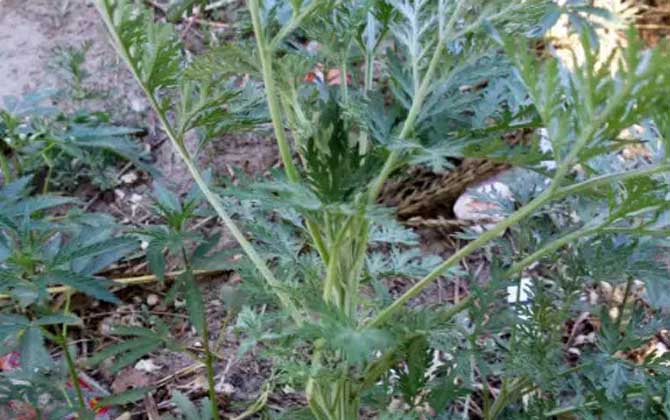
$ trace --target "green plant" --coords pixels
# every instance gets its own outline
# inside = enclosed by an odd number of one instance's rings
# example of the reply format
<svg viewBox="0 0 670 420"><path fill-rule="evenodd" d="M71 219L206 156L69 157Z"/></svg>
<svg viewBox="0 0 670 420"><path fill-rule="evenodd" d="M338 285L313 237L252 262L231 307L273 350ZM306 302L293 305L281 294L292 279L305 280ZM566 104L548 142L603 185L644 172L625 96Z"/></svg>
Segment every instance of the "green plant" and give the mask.
<svg viewBox="0 0 670 420"><path fill-rule="evenodd" d="M66 82L65 94L76 103L101 96L99 92L87 86L87 82L91 75L89 71L84 67L87 57L89 51L94 44L90 41L86 41L80 46L61 46L56 48L55 53L55 58L52 67L63 75L62 79Z"/></svg>
<svg viewBox="0 0 670 420"><path fill-rule="evenodd" d="M52 91L43 91L30 94L21 99L11 97L5 98L5 108L0 110L0 166L3 177L7 182L26 175L33 174L39 175L42 191L46 193L51 187L73 188L72 173L78 173L80 180L89 180L105 189L115 187L116 175L112 176L109 171L116 161L114 157L120 157L151 173L157 173L144 160L144 151L130 136L139 132L137 129L110 124L109 115L101 112L93 113L82 111L66 113L44 104L52 95Z"/></svg>
<svg viewBox="0 0 670 420"><path fill-rule="evenodd" d="M195 270L204 266L212 268L211 260L222 257L222 253L212 252L219 240L218 236L206 238L190 229L190 223L197 212L202 200L197 188L193 189L182 199L159 183L154 184L155 213L164 224L156 223L132 233L140 239L146 242L146 254L149 267L160 281L164 281L168 257L180 260L180 266L184 270L175 279L166 299L168 302L184 295L189 319L202 339L203 345L202 355L189 349L171 335L169 325L161 320L156 320L154 329L140 327L116 326L111 333L127 339L105 348L88 361L92 366L114 357L114 362L110 367L110 372L115 373L138 360L142 357L164 347L173 351L186 353L206 368L209 392L208 408L202 408L212 413L213 418L219 418L215 410L217 402L215 387L214 369L219 345L211 346L209 341L210 333L203 296L195 280ZM184 415L189 419L192 414L190 401L186 408L180 403ZM224 268L228 265L226 261L218 261L216 266ZM185 397L175 394L175 400L182 403Z"/></svg>
<svg viewBox="0 0 670 420"><path fill-rule="evenodd" d="M474 398L475 376L481 377L482 418L494 418L510 412L550 416L562 402L559 383L583 382L570 389L583 411L613 410L602 403L602 390L586 364L558 370L557 326L573 312L581 279L592 279L593 264L576 266L589 274L556 279L557 289L545 291L542 282L533 283L534 298L531 307L520 304L494 324L486 321L500 309L500 291L534 263L565 253L567 258L575 257L569 245L586 236L602 241L616 233L625 235L631 255L639 250L638 238L665 234L668 117L662 115L668 83L662 64L669 58L665 49L645 50L631 31L614 71L596 60L597 44L584 33L585 62L569 71L554 58L537 58L528 39L510 41L511 34L537 35L564 13L594 12L598 9L570 10L548 2L350 1L247 1L256 48L252 57L241 52L250 45L246 37L188 61L171 26L155 22L149 13L123 0L100 0L97 4L117 50L144 91L166 133L203 194L249 258L238 267L252 291L249 300L275 303L279 313L240 311L237 325L251 344L266 342L265 353L281 366L281 379L304 387L311 416L320 419L358 419L362 409L386 411L385 390L400 390L413 412L426 403L441 410L454 410L456 400ZM432 265L420 253L408 254L406 247L415 245L411 233L396 226L376 203L383 185L392 174L412 162L448 168L447 157L483 154L532 169L538 182L524 184L515 203L503 205L507 217L441 262ZM265 96L285 174L240 196L240 206L225 199L204 180L186 144L185 133L196 128L211 138L236 126L245 113L239 104L254 103L247 95ZM471 283L472 294L447 308L409 305L429 285L481 248L508 253L496 259L491 281L485 287ZM618 137L628 126L651 121L659 128L654 138L659 150L650 163L616 165L616 154L627 144ZM545 126L551 148L543 153L538 135L515 150L494 138L506 129ZM528 229L560 214L557 209L580 204L594 218L550 229ZM420 279L397 297L392 297L381 280L388 274ZM440 349L452 358L433 379L429 374L428 348ZM339 76L339 81L304 83L304 78L319 65ZM626 391L621 366L615 363L617 381L604 394L609 402ZM510 228L513 242L539 234L542 241L527 241L521 255L499 237ZM635 396L620 403L632 412L642 407L658 410L658 404L645 405ZM647 388L644 401L661 399L664 391L655 386ZM390 372L403 362L408 366L395 387ZM530 409L519 408L520 399L541 392ZM300 35L319 44L316 53L300 45ZM398 254L380 253L389 241L398 247ZM648 367L633 369L646 380L653 381ZM495 397L488 383L491 377L502 382ZM236 79L244 73L253 77L242 89ZM533 355L534 364L523 369L521 356ZM250 241L233 219L234 215L252 235ZM628 284L638 272L624 266ZM483 81L487 82L482 89L462 89ZM648 287L654 287L653 277L642 277ZM483 340L497 328L496 340ZM625 328L620 316L615 329ZM615 346L606 351L611 362Z"/></svg>
<svg viewBox="0 0 670 420"><path fill-rule="evenodd" d="M172 401L177 407L181 413L181 415L175 419L184 420L210 420L215 417L211 411L211 406L205 398L199 410L185 395L177 391L174 391L172 397ZM173 417L167 417L166 420L173 420Z"/></svg>
<svg viewBox="0 0 670 420"><path fill-rule="evenodd" d="M31 177L23 177L4 185L0 191L0 291L6 298L1 307L0 326L3 332L0 353L4 355L16 351L21 359L19 369L4 373L0 379L0 397L4 403L14 400L30 402L38 412L43 408L45 394L57 400L68 399L64 375L69 376L69 382L74 389L76 401L70 401L58 410L64 415L73 411L83 416L90 414L81 391L73 354L73 349L68 340L68 328L82 325L82 320L71 312L70 297L73 292L81 292L95 299L115 303L119 301L109 289L111 282L95 275L100 271L137 248L136 240L115 235L116 227L111 219L103 215L84 213L74 207L62 216L51 215L56 209L77 204L72 198L49 195L30 195ZM52 305L48 287L54 285L68 286L63 303ZM45 346L45 339L60 347L63 355L60 361L54 360Z"/></svg>

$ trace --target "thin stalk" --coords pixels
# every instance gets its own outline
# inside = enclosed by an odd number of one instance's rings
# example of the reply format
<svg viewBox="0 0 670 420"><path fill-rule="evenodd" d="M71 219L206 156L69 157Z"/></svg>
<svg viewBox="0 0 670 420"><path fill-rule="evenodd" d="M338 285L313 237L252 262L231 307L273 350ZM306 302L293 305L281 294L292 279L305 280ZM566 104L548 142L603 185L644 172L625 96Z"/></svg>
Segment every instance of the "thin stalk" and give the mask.
<svg viewBox="0 0 670 420"><path fill-rule="evenodd" d="M502 388L500 393L488 410L485 411L484 419L488 420L492 420L497 418L499 414L503 411L510 401L517 400L518 396L523 395L523 388L527 387L530 382L529 378L521 377L513 380L509 385Z"/></svg>
<svg viewBox="0 0 670 420"><path fill-rule="evenodd" d="M592 401L578 406L571 406L563 407L548 411L543 414L545 418L552 418L564 415L579 410L586 408L587 409L591 409L595 408L599 406L598 402Z"/></svg>
<svg viewBox="0 0 670 420"><path fill-rule="evenodd" d="M22 175L23 173L23 166L17 152L13 156L14 167L14 171L17 177Z"/></svg>
<svg viewBox="0 0 670 420"><path fill-rule="evenodd" d="M459 1L456 9L448 21L445 31L445 36L438 37L437 43L428 67L416 92L411 106L399 135L399 139L407 139L414 129L414 125L428 93L433 78L445 48L445 44L451 33L467 2L465 1ZM400 157L400 153L394 149L388 156L380 174L370 186L368 203L375 203L378 196L386 180L394 169L397 161Z"/></svg>
<svg viewBox="0 0 670 420"><path fill-rule="evenodd" d="M384 309L371 321L366 325L371 328L379 326L408 301L417 295L429 284L447 270L485 244L504 233L506 229L516 224L547 202L551 197L547 190L525 206L519 209L509 217L496 224L492 229L485 232L462 248L434 269L426 276L418 282L391 304Z"/></svg>
<svg viewBox="0 0 670 420"><path fill-rule="evenodd" d="M334 303L339 309L343 307L342 297L340 292L341 286L338 282L338 271L341 255L341 245L354 219L353 217L349 217L340 230L330 247L330 258L327 264L326 276L323 287L323 297L324 301Z"/></svg>
<svg viewBox="0 0 670 420"><path fill-rule="evenodd" d="M509 277L519 273L525 268L549 254L557 250L563 246L572 242L582 237L595 233L600 229L602 225L596 227L579 229L550 242L520 261L515 264L506 271L504 275L505 277Z"/></svg>
<svg viewBox="0 0 670 420"><path fill-rule="evenodd" d="M630 294L633 283L633 276L629 275L627 279L626 285L622 301L620 305L617 317L616 327L617 331L621 332L621 328L624 315L624 311Z"/></svg>
<svg viewBox="0 0 670 420"><path fill-rule="evenodd" d="M346 303L345 312L349 317L353 317L356 305L355 299L358 295L358 291L360 283L360 275L364 264L367 251L368 239L369 225L364 218L360 218L359 222L361 226L356 237L355 236L354 241L357 245L354 255L353 262L350 271L348 284L347 285L348 289L347 293L348 297Z"/></svg>
<svg viewBox="0 0 670 420"><path fill-rule="evenodd" d="M485 416L486 419L496 419L508 404L521 398L525 395L539 389L538 385L533 385L531 379L527 377L518 377L513 381L504 393L501 393L489 410L485 411L486 415ZM590 363L575 366L557 373L553 378L556 379L578 371L589 365Z"/></svg>
<svg viewBox="0 0 670 420"><path fill-rule="evenodd" d="M364 90L366 97L372 88L374 69L374 52L367 52L365 56L365 69Z"/></svg>
<svg viewBox="0 0 670 420"><path fill-rule="evenodd" d="M159 280L156 275L144 275L132 277L118 278L109 279L117 286L124 287L124 286L137 285L155 282ZM47 289L48 294L57 294L75 290L68 286L54 286ZM208 275L222 272L223 270L218 269L216 270L193 270L193 274L198 275ZM170 272L164 274L164 278L173 278L183 274L183 270ZM9 300L10 296L6 294L0 294L0 301Z"/></svg>
<svg viewBox="0 0 670 420"><path fill-rule="evenodd" d="M271 391L271 387L267 386L261 392L261 394L252 405L247 408L244 412L237 416L230 420L244 420L259 412L262 408L266 406L267 402L269 396Z"/></svg>
<svg viewBox="0 0 670 420"><path fill-rule="evenodd" d="M351 46L351 40L347 45L347 46L341 58L339 78L341 94L343 103L347 104L349 100L348 85L348 79L347 75L348 69L348 59L349 53Z"/></svg>
<svg viewBox="0 0 670 420"><path fill-rule="evenodd" d="M53 169L53 165L49 164L48 166L47 164L47 172L44 179L43 184L42 190L42 194L47 194L48 192L49 184Z"/></svg>
<svg viewBox="0 0 670 420"><path fill-rule="evenodd" d="M109 19L101 6L100 8L102 17L113 40L113 44L118 53L125 61L129 69L144 92L173 146L189 171L192 177L205 197L207 199L232 235L275 293L292 318L300 325L302 321L302 316L291 300L287 293L282 290L282 286L268 267L265 262L258 254L253 246L246 238L226 211L219 197L212 192L189 155L183 143L177 138L173 129L167 118L158 105L156 99L143 82L130 57L129 52L124 49L113 24Z"/></svg>
<svg viewBox="0 0 670 420"><path fill-rule="evenodd" d="M471 342L468 340L469 345L470 343L470 349L469 349L471 353L469 358L470 366L470 382L474 385L476 378L475 376L476 372L476 362L475 358L474 349ZM464 407L462 417L463 420L469 420L469 413L472 396L469 392L464 403Z"/></svg>
<svg viewBox="0 0 670 420"><path fill-rule="evenodd" d="M325 339L321 338L314 341L314 348L310 363L310 375L305 388L305 392L308 404L313 415L317 417L318 420L329 419L328 413L329 409L327 402L324 399L320 384L317 382L318 372L321 366L321 358L323 350L325 346Z"/></svg>
<svg viewBox="0 0 670 420"><path fill-rule="evenodd" d="M87 411L86 403L81 388L76 370L76 366L68 348L67 328L67 324L63 324L61 331L61 336L59 341L63 350L70 378L78 400L79 407L83 412ZM71 293L67 292L64 310L65 315L69 313L71 297Z"/></svg>
<svg viewBox="0 0 670 420"><path fill-rule="evenodd" d="M209 329L207 320L206 311L203 311L202 324L202 334L203 348L205 356L206 377L207 377L209 399L212 412L213 420L220 420L218 401L215 386L215 373L214 364L215 362L213 353L210 347L209 338ZM189 274L188 278L190 279L191 287L198 287L193 280L191 261L184 246L182 246L181 249L182 257L185 269ZM204 306L204 302L200 302L199 304Z"/></svg>
<svg viewBox="0 0 670 420"><path fill-rule="evenodd" d="M220 416L218 406L218 398L216 393L215 374L214 364L215 362L214 357L209 344L209 332L206 315L203 318L203 347L205 354L205 362L208 386L208 392L214 420L220 420Z"/></svg>
<svg viewBox="0 0 670 420"><path fill-rule="evenodd" d="M395 364L395 357L397 351L395 348L386 352L367 367L366 372L361 381L359 388L362 391L377 382L382 375L391 367ZM448 322L457 314L468 308L473 302L472 296L468 296L457 303L456 303L438 315L438 319L442 322ZM410 341L424 334L417 332L407 337L404 341Z"/></svg>
<svg viewBox="0 0 670 420"><path fill-rule="evenodd" d="M297 182L299 178L297 170L293 162L289 145L285 135L278 98L276 92L276 87L272 69L272 62L271 51L267 47L261 21L258 0L248 0L248 8L250 13L258 51L262 69L262 75L266 93L268 106L282 161L284 165L287 177L292 182Z"/></svg>
<svg viewBox="0 0 670 420"><path fill-rule="evenodd" d="M661 173L670 171L670 164L663 164L652 167L634 170L633 171L619 172L597 176L581 182L557 189L554 195L555 200L572 194L589 190L606 185L611 185L615 183L640 177L645 177Z"/></svg>
<svg viewBox="0 0 670 420"><path fill-rule="evenodd" d="M401 348L404 344L424 335L426 333L420 332L415 332L404 338L402 343L400 343L393 348L385 352L366 367L366 371L361 380L358 387L358 393L352 395L356 397L360 394L379 381L382 376L387 373L389 369L397 363L398 348Z"/></svg>
<svg viewBox="0 0 670 420"><path fill-rule="evenodd" d="M298 14L294 14L288 23L281 28L271 41L269 45L270 51L274 51L283 40L287 36L300 26L303 20L308 17L319 7L324 3L320 0L313 0L311 3L298 12ZM256 2L256 0L250 0L250 4L252 1Z"/></svg>
<svg viewBox="0 0 670 420"><path fill-rule="evenodd" d="M238 313L230 308L219 329L219 334L216 342L214 348L214 352L219 353L225 339L226 334L226 330L230 322L235 316Z"/></svg>
<svg viewBox="0 0 670 420"><path fill-rule="evenodd" d="M76 367L68 348L67 340L61 341L61 346L63 350L68 369L70 380L77 396L78 404L80 409L85 412L87 409L77 374Z"/></svg>
<svg viewBox="0 0 670 420"><path fill-rule="evenodd" d="M5 185L12 181L12 177L11 172L9 165L9 163L4 153L0 152L0 168L2 171L3 176L3 180Z"/></svg>
<svg viewBox="0 0 670 420"><path fill-rule="evenodd" d="M670 236L670 229L657 229L651 230L638 227L607 227L602 229L603 232L611 233L624 234L635 234L644 236L644 235L665 237Z"/></svg>

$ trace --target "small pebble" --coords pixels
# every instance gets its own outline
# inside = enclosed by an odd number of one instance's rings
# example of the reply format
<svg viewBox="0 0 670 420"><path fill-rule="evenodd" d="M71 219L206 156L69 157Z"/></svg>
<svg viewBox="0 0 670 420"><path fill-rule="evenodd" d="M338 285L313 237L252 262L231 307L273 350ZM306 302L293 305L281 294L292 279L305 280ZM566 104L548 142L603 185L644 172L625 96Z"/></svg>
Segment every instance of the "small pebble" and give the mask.
<svg viewBox="0 0 670 420"><path fill-rule="evenodd" d="M159 302L159 296L155 294L149 294L146 299L147 305L151 307L152 307L158 304Z"/></svg>

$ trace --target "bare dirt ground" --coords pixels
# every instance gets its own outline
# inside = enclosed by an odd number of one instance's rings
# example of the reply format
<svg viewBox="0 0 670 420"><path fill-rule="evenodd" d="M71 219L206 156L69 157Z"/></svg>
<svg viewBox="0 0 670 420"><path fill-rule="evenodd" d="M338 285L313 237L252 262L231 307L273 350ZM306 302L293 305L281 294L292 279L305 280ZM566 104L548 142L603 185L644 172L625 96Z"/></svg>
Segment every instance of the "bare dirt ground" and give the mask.
<svg viewBox="0 0 670 420"><path fill-rule="evenodd" d="M136 109L140 110L146 107L126 71L122 68L109 44L93 3L88 0L0 0L0 96L11 95L18 96L34 90L63 87L62 76L54 67L55 52L62 47L80 47L86 42L91 42L92 46L87 58L86 68L92 75L91 80L95 88L111 93L110 102L121 97L126 98L125 104L132 104Z"/></svg>

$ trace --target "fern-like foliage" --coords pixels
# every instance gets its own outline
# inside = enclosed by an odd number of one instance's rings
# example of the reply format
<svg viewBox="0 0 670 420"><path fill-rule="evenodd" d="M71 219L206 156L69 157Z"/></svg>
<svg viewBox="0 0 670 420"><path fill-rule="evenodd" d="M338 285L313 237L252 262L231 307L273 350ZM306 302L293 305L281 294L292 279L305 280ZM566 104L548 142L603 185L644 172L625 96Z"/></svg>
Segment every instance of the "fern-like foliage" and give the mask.
<svg viewBox="0 0 670 420"><path fill-rule="evenodd" d="M180 39L172 24L156 22L148 9L126 0L107 0L98 2L100 11L113 34L116 47L128 62L133 73L168 123L170 135L182 145L187 131L198 129L200 133L201 146L206 142L230 130L251 127L266 119L264 107L260 104L257 90L253 84L244 84L232 76L239 76L238 70L250 71L254 66L239 48L223 47L191 60L184 56Z"/></svg>
<svg viewBox="0 0 670 420"><path fill-rule="evenodd" d="M604 318L584 363L571 366L565 360L563 327L581 310L598 309L580 298L584 285L608 276L630 286L638 275L651 291L659 291L661 273L643 262L665 249L649 238L666 234L668 185L660 174L669 171L664 133L647 134L652 155L626 164L618 154L627 143L620 133L634 123L663 130L668 125L658 108L667 102L666 50L646 51L631 32L616 73L595 62L597 46L584 31L585 63L570 69L553 57L536 55L536 39L564 13L583 14L588 10L557 6L547 1L425 1L248 1L257 52L243 55L248 42L188 60L167 26L153 22L127 2L101 0L101 9L121 53L148 94L161 122L209 201L249 257L230 262L243 278L244 305L238 305L236 328L243 352L251 351L274 362L279 384L305 387L310 411L317 418L358 418L363 404L391 417L388 394L404 396L400 411L406 418L419 417L427 405L464 418L476 402L483 418L549 417L562 410L598 415L624 400L622 412L649 414L662 409L658 403L641 404L626 382L653 381L643 401L658 401L661 390L650 373L656 362L632 367L619 358L643 338L637 326L649 329L625 297L619 306L623 316ZM506 216L489 231L460 235L471 242L444 261L417 249L418 237L388 221L389 212L378 208L375 199L385 180L410 161L445 170L454 156L489 157L525 166L510 182L513 198L488 197ZM236 179L234 188L211 188L198 172L185 147L184 136L190 130L202 129L210 139L231 128L258 123L259 96L266 100L286 174L258 180ZM166 227L141 233L155 243L149 254L158 262L165 248L183 249L191 238L185 236L181 217L189 208L165 193L160 209L168 221ZM185 256L186 276L177 281L196 329L207 337L202 300L190 277L192 265ZM443 274L453 280L453 306L426 303L419 293ZM483 246L492 262L489 282L460 268L457 263ZM517 151L499 138L509 130L541 128L547 136L533 135ZM395 298L388 279L405 278L408 289ZM130 360L147 349L117 347L118 358ZM153 77L155 63L165 63L165 75ZM606 365L607 379L589 366ZM611 270L594 267L597 260L608 261ZM428 356L442 352L439 366ZM254 91L263 82L266 98ZM614 249L609 259L602 255L607 247ZM667 303L661 293L653 305Z"/></svg>

